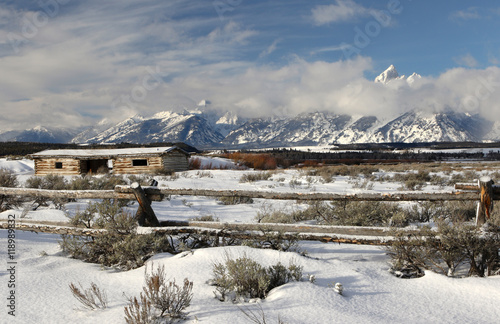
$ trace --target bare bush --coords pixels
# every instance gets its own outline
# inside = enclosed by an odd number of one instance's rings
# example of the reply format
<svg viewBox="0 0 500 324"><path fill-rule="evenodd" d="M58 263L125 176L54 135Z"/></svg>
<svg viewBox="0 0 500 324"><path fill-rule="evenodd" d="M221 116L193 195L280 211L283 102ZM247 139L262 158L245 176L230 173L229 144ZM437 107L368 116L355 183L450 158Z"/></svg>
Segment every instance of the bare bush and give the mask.
<svg viewBox="0 0 500 324"><path fill-rule="evenodd" d="M98 263L108 266L113 266L122 269L130 269L142 266L147 259L157 253L166 252L175 252L172 240L167 236L155 233L147 234L137 234L135 230L137 226L135 218L131 215L123 211L119 206L114 204L109 200L104 200L99 203L90 204L84 212L77 213L77 215L70 221L77 225L82 225L86 227L95 226L102 228L107 229L107 232L94 237L90 237L63 235L60 244L64 252L69 253L72 257L84 260L88 262Z"/></svg>
<svg viewBox="0 0 500 324"><path fill-rule="evenodd" d="M237 152L223 155L225 157L230 159L234 161L240 165L244 165L245 167L252 168L260 170L269 170L276 169L278 165L278 161L270 154L248 153L244 153Z"/></svg>
<svg viewBox="0 0 500 324"><path fill-rule="evenodd" d="M315 219L316 215L311 216L304 211L294 210L279 209L275 209L267 207L263 207L262 209L258 211L255 218L258 223L294 223L305 220L310 219Z"/></svg>
<svg viewBox="0 0 500 324"><path fill-rule="evenodd" d="M13 171L4 168L0 168L0 187L17 187L19 183L18 182L17 177ZM19 197L12 196L0 195L0 212L16 207L20 206L22 201Z"/></svg>
<svg viewBox="0 0 500 324"><path fill-rule="evenodd" d="M138 301L137 297L129 298L129 303L124 309L125 316L125 320L127 324L148 324L152 323L155 319L154 309L150 301L141 293Z"/></svg>
<svg viewBox="0 0 500 324"><path fill-rule="evenodd" d="M26 187L31 188L43 189L52 190L64 190L69 189L68 184L63 176L51 174L41 177L33 176L27 179L26 183ZM50 199L42 197L36 197L35 203L39 205L47 205L49 200L51 200L57 208L62 209L65 204L69 201L69 199L63 198L54 198Z"/></svg>
<svg viewBox="0 0 500 324"><path fill-rule="evenodd" d="M228 205L247 204L251 204L253 203L253 199L249 197L235 196L227 196L223 197L218 197L217 200L220 203L224 205Z"/></svg>
<svg viewBox="0 0 500 324"><path fill-rule="evenodd" d="M201 169L202 164L202 160L198 157L191 157L188 162L189 164L189 168L190 170Z"/></svg>
<svg viewBox="0 0 500 324"><path fill-rule="evenodd" d="M314 202L310 203L310 207L300 213L304 215L301 219L316 219L320 224L335 225L358 226L383 226L389 224L393 216L402 212L402 209L395 204L391 203L373 201L335 201L333 202Z"/></svg>
<svg viewBox="0 0 500 324"><path fill-rule="evenodd" d="M146 284L143 288L143 292L147 299L151 301L152 306L156 308L160 312L159 317L181 318L185 316L184 310L190 305L193 295L192 293L193 283L186 278L184 280L182 286L177 285L175 281L167 281L164 266L159 266L156 270L152 270L150 274L147 273L147 267L146 269L145 280Z"/></svg>
<svg viewBox="0 0 500 324"><path fill-rule="evenodd" d="M292 235L287 235L283 232L278 232L270 230L264 228L260 230L263 234L263 237L256 239L249 239L244 241L242 245L249 246L255 248L263 248L281 251L291 251L299 253L304 255L306 252L301 250L299 244L299 238L298 234Z"/></svg>
<svg viewBox="0 0 500 324"><path fill-rule="evenodd" d="M270 172L255 172L251 173L246 173L241 176L239 182L241 183L248 182L252 182L264 180L267 180L272 177L273 174Z"/></svg>
<svg viewBox="0 0 500 324"><path fill-rule="evenodd" d="M70 289L74 297L86 308L91 310L100 309L105 309L108 303L107 296L104 290L102 290L92 281L90 288L84 289L80 283L78 288L73 282L69 284Z"/></svg>
<svg viewBox="0 0 500 324"><path fill-rule="evenodd" d="M182 286L177 285L175 280L171 281L166 280L165 266L159 266L156 270L152 270L149 274L146 266L145 272L145 285L142 292L140 293L139 300L135 297L129 299L129 304L124 308L126 322L133 324L151 323L163 320L181 319L186 317L185 309L190 305L193 296L192 292L193 286L192 282L185 278Z"/></svg>
<svg viewBox="0 0 500 324"><path fill-rule="evenodd" d="M261 305L259 303L258 307L258 311L254 311L249 308L240 308L240 310L251 323L258 324L265 324L269 323L267 319L267 317L263 310ZM280 324L286 324L278 315L277 323Z"/></svg>
<svg viewBox="0 0 500 324"><path fill-rule="evenodd" d="M422 269L429 269L450 276L454 276L458 273L465 276L477 276L481 277L497 273L500 268L500 237L498 229L494 228L493 230L483 233L473 225L460 221L453 223L443 220L438 220L436 231L428 227L423 227L411 234L404 232L395 232L395 241L387 248L392 259L392 270L399 276L404 276L410 270L417 273L423 274Z"/></svg>

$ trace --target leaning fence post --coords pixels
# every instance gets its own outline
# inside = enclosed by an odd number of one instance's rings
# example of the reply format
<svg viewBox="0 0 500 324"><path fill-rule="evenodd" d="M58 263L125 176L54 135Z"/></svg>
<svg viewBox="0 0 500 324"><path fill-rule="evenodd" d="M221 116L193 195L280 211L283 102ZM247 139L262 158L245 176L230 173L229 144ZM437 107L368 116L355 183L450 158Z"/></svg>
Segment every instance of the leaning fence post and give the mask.
<svg viewBox="0 0 500 324"><path fill-rule="evenodd" d="M130 186L139 204L139 207L136 214L136 218L140 226L160 226L159 222L151 206L151 202L138 182L133 182Z"/></svg>
<svg viewBox="0 0 500 324"><path fill-rule="evenodd" d="M476 226L480 227L481 226L486 223L487 219L489 219L493 209L493 181L489 176L485 176L480 178L478 182L480 189L480 201L477 209L476 220Z"/></svg>

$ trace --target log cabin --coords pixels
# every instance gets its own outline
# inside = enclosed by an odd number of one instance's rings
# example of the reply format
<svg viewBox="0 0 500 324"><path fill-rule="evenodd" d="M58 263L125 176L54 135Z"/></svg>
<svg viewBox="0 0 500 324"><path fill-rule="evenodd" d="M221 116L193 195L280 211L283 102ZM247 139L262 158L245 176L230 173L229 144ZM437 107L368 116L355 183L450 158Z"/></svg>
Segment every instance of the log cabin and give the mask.
<svg viewBox="0 0 500 324"><path fill-rule="evenodd" d="M114 174L132 174L153 173L169 171L184 171L188 169L188 163L189 153L176 146L169 147L124 148L114 149L76 149L46 150L31 155L35 165L35 175L45 175L49 174L68 175L78 175L92 173L91 174L112 172Z"/></svg>

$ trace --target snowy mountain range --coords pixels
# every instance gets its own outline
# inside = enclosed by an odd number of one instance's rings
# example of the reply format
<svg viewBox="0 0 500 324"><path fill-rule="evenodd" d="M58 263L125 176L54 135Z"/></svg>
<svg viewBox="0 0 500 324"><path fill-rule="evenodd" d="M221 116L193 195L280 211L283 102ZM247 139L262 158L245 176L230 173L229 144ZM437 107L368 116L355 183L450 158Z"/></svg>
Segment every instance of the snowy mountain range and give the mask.
<svg viewBox="0 0 500 324"><path fill-rule="evenodd" d="M305 113L291 117L273 117L250 119L241 118L231 112L218 113L207 108L211 102L203 100L195 109L178 112L166 111L147 117L137 115L126 119L118 124L112 124L105 120L95 125L82 130L72 130L48 128L39 126L29 130L0 133L0 141L16 141L74 143L123 143L184 142L198 148L252 148L323 145L334 144L403 142L403 143L476 141L500 140L500 124L490 122L476 115L451 111L432 113L416 110L407 112L388 121L381 120L374 116L357 116L341 115L330 112L319 112ZM399 79L411 83L421 76L415 73L408 77L400 76L393 65L388 68L373 81L386 84Z"/></svg>
<svg viewBox="0 0 500 324"><path fill-rule="evenodd" d="M408 77L404 75L400 76L397 71L394 65L390 65L388 69L387 69L378 76L377 76L373 82L386 84L393 80L407 80L405 81L409 84L416 82L414 81L421 78L420 74L414 73Z"/></svg>

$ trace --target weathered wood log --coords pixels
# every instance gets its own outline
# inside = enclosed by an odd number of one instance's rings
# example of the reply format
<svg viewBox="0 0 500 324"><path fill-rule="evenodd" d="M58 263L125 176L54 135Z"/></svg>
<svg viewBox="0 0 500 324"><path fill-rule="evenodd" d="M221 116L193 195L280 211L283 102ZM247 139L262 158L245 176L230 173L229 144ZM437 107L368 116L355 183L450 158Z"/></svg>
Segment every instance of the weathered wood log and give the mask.
<svg viewBox="0 0 500 324"><path fill-rule="evenodd" d="M131 190L132 189L135 196L140 206L136 214L136 218L140 226L160 226L159 222L151 206L151 202L142 188L139 183L135 182L130 185Z"/></svg>
<svg viewBox="0 0 500 324"><path fill-rule="evenodd" d="M142 189L151 201L161 201L165 195L185 195L215 197L231 197L238 196L254 198L285 200L319 200L332 201L336 200L347 201L435 201L458 200L479 200L476 193L462 192L428 193L360 193L345 194L323 193L301 193L287 192L283 193L260 191L230 190L181 189L177 189L150 187L146 187ZM20 195L36 197L59 198L90 199L135 199L134 190L128 186L118 186L113 190L53 190L26 188L10 188L0 187L0 195Z"/></svg>
<svg viewBox="0 0 500 324"><path fill-rule="evenodd" d="M454 188L457 190L465 190L469 191L480 192L480 187L478 183L478 182L474 183L457 183ZM500 199L500 186L496 185L493 185L492 188L495 199Z"/></svg>
<svg viewBox="0 0 500 324"><path fill-rule="evenodd" d="M0 187L0 195L15 196L43 197L48 198L61 198L84 199L118 199L131 200L136 199L132 189L128 187L126 190L54 190L44 189L28 188L6 187ZM151 201L161 201L165 198L163 194L153 188L147 188L146 194Z"/></svg>
<svg viewBox="0 0 500 324"><path fill-rule="evenodd" d="M162 221L160 224L161 228L170 226L177 227L192 227L216 229L221 230L244 231L257 231L264 232L268 231L275 232L305 233L326 234L332 234L372 236L386 236L391 234L389 228L383 227L344 226L317 225L297 224L263 223L230 223L189 221Z"/></svg>
<svg viewBox="0 0 500 324"><path fill-rule="evenodd" d="M150 201L161 201L164 199L165 195L160 190L157 186L146 186L142 187L141 185L142 190L144 191ZM133 190L130 186L122 185L118 185L117 187L116 185L114 191L119 194L133 194Z"/></svg>
<svg viewBox="0 0 500 324"><path fill-rule="evenodd" d="M41 197L50 198L62 198L85 199L134 199L135 197L132 192L128 193L115 192L114 190L50 190L46 189L24 188L14 188L0 187L0 195L19 196Z"/></svg>
<svg viewBox="0 0 500 324"><path fill-rule="evenodd" d="M384 245L390 243L392 238L387 236L383 237L367 236L345 236L329 233L301 233L289 232L280 234L281 239L296 239L310 241L320 241L326 243L342 243L355 244ZM217 236L223 238L230 238L246 240L250 239L259 240L264 240L268 238L267 233L255 231L243 231L223 229L217 229L194 227L173 227L163 228L153 228L152 231L167 235L175 235L192 234ZM106 235L107 230L103 229L82 228L78 227L21 222L17 221L15 228L16 230L63 235L90 236ZM10 225L5 221L0 221L0 229L8 229Z"/></svg>
<svg viewBox="0 0 500 324"><path fill-rule="evenodd" d="M476 226L480 227L490 218L493 208L493 203L494 199L493 194L493 181L490 177L484 176L479 179L478 184L480 188L480 202L478 205L476 217Z"/></svg>
<svg viewBox="0 0 500 324"><path fill-rule="evenodd" d="M44 233L64 235L87 236L96 236L104 234L108 231L104 229L97 229L77 227L70 226L56 225L47 224L39 223L30 223L26 222L16 221L15 226L15 230L29 231L39 233ZM10 225L5 221L0 222L0 229L8 229Z"/></svg>
<svg viewBox="0 0 500 324"><path fill-rule="evenodd" d="M174 235L191 234L217 236L221 238L228 238L246 240L267 240L269 237L267 233L252 231L232 231L225 229L211 229L191 227L163 227L159 228L154 228L153 231L167 235ZM349 237L343 237L336 234L324 233L319 234L309 233L295 233L280 233L280 238L287 240L296 239L304 241L320 241L326 243L341 243L352 244L375 245L385 245L390 243L393 237L375 237L369 236Z"/></svg>
<svg viewBox="0 0 500 324"><path fill-rule="evenodd" d="M157 188L145 187L144 190L148 196L151 194L174 195L202 196L211 197L233 197L237 196L241 197L269 199L283 200L320 201L415 201L436 201L459 200L478 200L478 194L474 193L457 191L440 193L421 193L417 192L413 193L404 192L390 193L358 193L346 194L324 193L306 193L286 192L282 193L269 191L224 190L198 189L183 189ZM115 191L122 193L126 193L131 191L130 187L126 186L116 186Z"/></svg>

